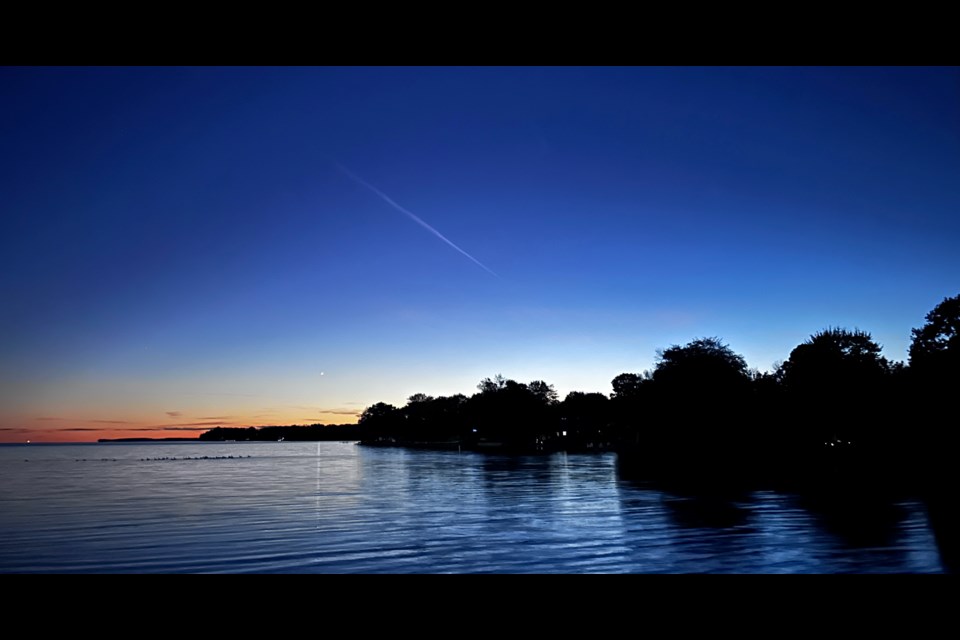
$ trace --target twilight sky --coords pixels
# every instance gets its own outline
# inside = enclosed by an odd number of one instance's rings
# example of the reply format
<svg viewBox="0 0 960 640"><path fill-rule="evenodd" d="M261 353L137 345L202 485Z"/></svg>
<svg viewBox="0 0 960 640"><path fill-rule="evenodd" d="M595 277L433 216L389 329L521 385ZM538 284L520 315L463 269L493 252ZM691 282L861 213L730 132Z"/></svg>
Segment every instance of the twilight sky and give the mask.
<svg viewBox="0 0 960 640"><path fill-rule="evenodd" d="M518 380L546 379L563 397L571 390L610 392L615 375L653 368L656 350L703 336L720 336L753 367L766 371L819 328L838 326L870 331L892 360L905 360L911 331L942 298L960 293L960 72L957 68L129 68L2 68L0 77L0 441L80 441L101 437L194 435L213 426L353 422L364 407L381 400L401 406L412 393L471 395L480 379L499 373Z"/></svg>

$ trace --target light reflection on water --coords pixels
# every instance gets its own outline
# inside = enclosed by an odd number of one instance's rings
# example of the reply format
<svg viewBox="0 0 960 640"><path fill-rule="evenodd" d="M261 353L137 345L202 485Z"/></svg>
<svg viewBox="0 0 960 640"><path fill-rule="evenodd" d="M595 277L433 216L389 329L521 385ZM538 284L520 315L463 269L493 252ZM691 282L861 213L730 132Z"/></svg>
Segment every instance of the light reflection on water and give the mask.
<svg viewBox="0 0 960 640"><path fill-rule="evenodd" d="M514 573L733 572L738 573L939 572L943 569L923 504L913 499L836 505L768 490L730 495L690 495L620 478L614 454L511 457L484 454L363 448L347 443L284 443L202 443L0 446L0 572Z"/></svg>

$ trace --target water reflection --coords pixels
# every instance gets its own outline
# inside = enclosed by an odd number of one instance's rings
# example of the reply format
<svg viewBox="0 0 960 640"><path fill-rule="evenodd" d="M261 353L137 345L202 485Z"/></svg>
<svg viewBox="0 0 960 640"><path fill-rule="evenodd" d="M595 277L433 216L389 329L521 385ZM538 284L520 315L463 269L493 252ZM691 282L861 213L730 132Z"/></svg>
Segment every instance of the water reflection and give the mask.
<svg viewBox="0 0 960 640"><path fill-rule="evenodd" d="M817 492L798 496L796 503L813 515L815 525L830 535L841 544L854 548L888 548L896 545L903 530L903 525L909 512L891 496L867 493L857 494L842 492L838 494Z"/></svg>
<svg viewBox="0 0 960 640"><path fill-rule="evenodd" d="M931 536L931 527L920 499L857 484L810 487L802 491L751 490L739 482L721 482L698 489L678 477L645 479L638 468L630 466L619 471L622 485L645 491L657 491L670 521L679 531L673 537L674 553L696 559L701 572L926 572L943 570Z"/></svg>
<svg viewBox="0 0 960 640"><path fill-rule="evenodd" d="M676 479L655 481L622 471L614 454L562 454L522 456L368 448L338 443L235 443L36 449L29 464L17 459L23 452L0 448L0 572L539 573L732 573L939 572L956 557L956 527L949 499L928 506L909 496L840 492L788 492L714 482L706 492Z"/></svg>
<svg viewBox="0 0 960 640"><path fill-rule="evenodd" d="M925 504L931 527L939 552L945 570L951 573L960 573L960 516L960 506L954 496L952 489L945 489L928 497Z"/></svg>
<svg viewBox="0 0 960 640"><path fill-rule="evenodd" d="M741 504L726 496L713 495L694 495L681 496L665 496L663 503L672 522L679 527L698 529L738 529L742 532L751 531L748 527L752 512L745 502L741 498Z"/></svg>

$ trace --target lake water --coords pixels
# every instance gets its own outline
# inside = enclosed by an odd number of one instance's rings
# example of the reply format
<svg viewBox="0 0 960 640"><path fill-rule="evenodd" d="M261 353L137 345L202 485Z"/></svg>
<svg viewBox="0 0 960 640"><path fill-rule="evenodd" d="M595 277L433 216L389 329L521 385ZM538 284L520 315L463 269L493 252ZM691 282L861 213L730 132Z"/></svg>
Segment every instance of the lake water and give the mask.
<svg viewBox="0 0 960 640"><path fill-rule="evenodd" d="M350 443L175 443L0 446L0 573L132 572L243 573L883 573L940 573L944 568L923 502L906 498L854 504L823 504L798 496L770 491L708 496L688 495L621 478L614 454L511 457L482 454L359 447Z"/></svg>

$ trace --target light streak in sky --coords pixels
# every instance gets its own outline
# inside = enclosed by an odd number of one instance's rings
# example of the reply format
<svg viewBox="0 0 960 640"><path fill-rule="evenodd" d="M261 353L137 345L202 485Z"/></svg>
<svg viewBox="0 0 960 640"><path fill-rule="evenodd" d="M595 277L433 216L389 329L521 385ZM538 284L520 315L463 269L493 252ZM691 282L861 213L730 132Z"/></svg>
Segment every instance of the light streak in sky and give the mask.
<svg viewBox="0 0 960 640"><path fill-rule="evenodd" d="M339 163L335 165L346 175L354 181L371 191L393 207L403 213L444 242L480 267L492 275L499 278L499 275L447 238L437 230L418 216L400 205L376 187L361 178Z"/></svg>

